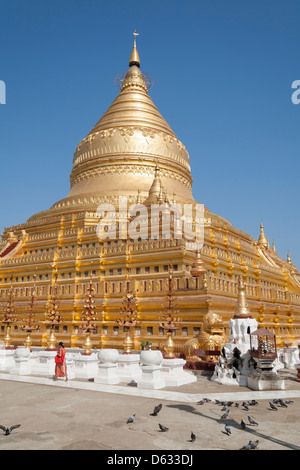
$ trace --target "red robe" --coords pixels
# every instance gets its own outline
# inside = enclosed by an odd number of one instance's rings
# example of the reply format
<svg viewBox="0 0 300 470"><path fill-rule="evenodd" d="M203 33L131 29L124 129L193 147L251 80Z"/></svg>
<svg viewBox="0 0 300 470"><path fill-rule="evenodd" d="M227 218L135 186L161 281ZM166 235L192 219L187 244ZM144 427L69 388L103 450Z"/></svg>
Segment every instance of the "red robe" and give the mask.
<svg viewBox="0 0 300 470"><path fill-rule="evenodd" d="M67 379L67 369L65 355L66 355L66 351L64 348L60 347L58 350L57 357L56 355L55 362L55 378L60 377L66 377Z"/></svg>

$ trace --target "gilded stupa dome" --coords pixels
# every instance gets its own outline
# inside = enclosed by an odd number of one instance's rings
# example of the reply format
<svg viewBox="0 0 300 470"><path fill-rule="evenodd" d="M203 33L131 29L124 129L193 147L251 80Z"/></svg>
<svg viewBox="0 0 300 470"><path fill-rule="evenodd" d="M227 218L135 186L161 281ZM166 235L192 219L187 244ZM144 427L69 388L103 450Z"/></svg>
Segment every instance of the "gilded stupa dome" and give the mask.
<svg viewBox="0 0 300 470"><path fill-rule="evenodd" d="M85 138L79 143L74 154L69 198L80 194L93 193L108 195L113 195L117 193L121 195L137 194L139 189L145 197L154 178L156 164L160 166L163 185L171 197L175 191L178 198L192 200L191 187L192 182L188 152L162 116L148 94L147 86L142 73L136 61L130 67L122 84L119 95Z"/></svg>
<svg viewBox="0 0 300 470"><path fill-rule="evenodd" d="M135 203L138 194L142 203L148 196L149 190L155 177L157 165L160 169L160 178L166 194L171 200L176 193L176 201L184 203L195 203L192 193L192 179L188 152L156 107L149 95L147 85L143 74L140 69L140 59L134 38L134 45L129 61L129 68L121 85L120 92L113 102L85 138L80 141L75 150L73 160L73 165L70 177L70 190L68 196L57 202L48 210L39 213L32 216L29 221L54 214L62 214L84 210L96 211L99 204L104 203L117 204L119 196L128 196L128 204Z"/></svg>
<svg viewBox="0 0 300 470"><path fill-rule="evenodd" d="M129 62L129 68L121 85L120 92L113 102L85 138L80 141L74 153L72 170L70 177L70 191L67 197L54 204L50 210L42 212L31 217L29 221L55 213L74 212L81 210L88 210L95 211L101 202L117 204L119 196L127 196L130 204L136 200L138 193L142 203L146 199L154 178L156 169L159 164L162 184L168 197L172 199L175 193L177 202L195 203L192 194L192 179L189 160L189 155L185 147L178 139L149 96L146 82L143 74L140 69L140 61L135 41Z"/></svg>

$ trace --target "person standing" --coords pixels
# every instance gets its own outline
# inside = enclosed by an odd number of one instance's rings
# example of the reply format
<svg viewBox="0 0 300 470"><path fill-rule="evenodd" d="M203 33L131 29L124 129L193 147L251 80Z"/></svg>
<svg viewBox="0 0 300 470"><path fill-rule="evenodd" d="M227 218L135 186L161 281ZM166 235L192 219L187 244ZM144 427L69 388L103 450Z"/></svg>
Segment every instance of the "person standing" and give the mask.
<svg viewBox="0 0 300 470"><path fill-rule="evenodd" d="M54 380L57 380L58 377L65 377L67 382L68 378L67 374L66 357L66 350L63 342L59 342L59 347L57 351L57 355L55 357L55 376Z"/></svg>

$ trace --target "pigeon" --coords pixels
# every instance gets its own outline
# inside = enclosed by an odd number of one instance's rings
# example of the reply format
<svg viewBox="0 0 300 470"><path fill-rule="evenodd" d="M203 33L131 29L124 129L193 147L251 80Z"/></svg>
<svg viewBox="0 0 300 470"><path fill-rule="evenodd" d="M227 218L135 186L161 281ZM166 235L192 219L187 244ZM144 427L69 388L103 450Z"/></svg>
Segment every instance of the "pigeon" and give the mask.
<svg viewBox="0 0 300 470"><path fill-rule="evenodd" d="M248 416L248 420L250 424L257 425L259 424L252 418L250 417L252 416Z"/></svg>
<svg viewBox="0 0 300 470"><path fill-rule="evenodd" d="M137 387L137 383L133 378L130 383L128 385L133 387Z"/></svg>
<svg viewBox="0 0 300 470"><path fill-rule="evenodd" d="M241 423L241 428L244 429L245 429L246 425L244 421L242 419L241 421L240 425Z"/></svg>
<svg viewBox="0 0 300 470"><path fill-rule="evenodd" d="M278 408L271 402L270 403L269 401L270 407L272 410L276 410L277 412Z"/></svg>
<svg viewBox="0 0 300 470"><path fill-rule="evenodd" d="M203 405L206 401L203 399L198 402L196 403L199 405Z"/></svg>
<svg viewBox="0 0 300 470"><path fill-rule="evenodd" d="M220 405L223 405L224 407L225 403L224 401L220 401L216 399L215 402Z"/></svg>
<svg viewBox="0 0 300 470"><path fill-rule="evenodd" d="M251 400L247 402L249 403L248 404L251 406L258 405L258 402L255 400Z"/></svg>
<svg viewBox="0 0 300 470"><path fill-rule="evenodd" d="M278 403L279 400L277 399L273 399L273 403Z"/></svg>
<svg viewBox="0 0 300 470"><path fill-rule="evenodd" d="M229 408L221 417L221 419L226 419L228 417L230 410Z"/></svg>
<svg viewBox="0 0 300 470"><path fill-rule="evenodd" d="M250 450L251 448L251 442L250 440L248 444L243 446L240 450Z"/></svg>
<svg viewBox="0 0 300 470"><path fill-rule="evenodd" d="M236 407L239 407L239 403L237 401L235 404Z"/></svg>
<svg viewBox="0 0 300 470"><path fill-rule="evenodd" d="M153 411L154 412L149 415L153 416L157 416L157 415L161 409L162 408L162 404L158 404L160 405L155 406Z"/></svg>
<svg viewBox="0 0 300 470"><path fill-rule="evenodd" d="M208 398L203 398L198 402L197 403L197 404L201 404L201 405L205 403L205 402L209 402L212 400Z"/></svg>
<svg viewBox="0 0 300 470"><path fill-rule="evenodd" d="M225 406L231 407L230 406L234 403L231 401L227 401L229 402L226 402Z"/></svg>
<svg viewBox="0 0 300 470"><path fill-rule="evenodd" d="M227 422L225 424L225 430L228 436L229 435L231 434L231 430Z"/></svg>
<svg viewBox="0 0 300 470"><path fill-rule="evenodd" d="M295 402L292 400L286 400L285 403L290 404Z"/></svg>
<svg viewBox="0 0 300 470"><path fill-rule="evenodd" d="M279 399L278 402L280 405L281 406L286 407L287 409L287 405L282 401L284 400Z"/></svg>
<svg viewBox="0 0 300 470"><path fill-rule="evenodd" d="M259 441L260 440L255 440L257 441L252 442L254 441L249 441L250 446L251 444L251 449L253 449L257 448Z"/></svg>
<svg viewBox="0 0 300 470"><path fill-rule="evenodd" d="M196 438L196 436L192 431L191 433L191 442L194 442Z"/></svg>
<svg viewBox="0 0 300 470"><path fill-rule="evenodd" d="M164 426L159 423L159 427L162 432L165 432L169 430L170 429Z"/></svg>
<svg viewBox="0 0 300 470"><path fill-rule="evenodd" d="M229 405L224 405L221 410L222 411L227 411L229 407L227 406Z"/></svg>
<svg viewBox="0 0 300 470"><path fill-rule="evenodd" d="M20 427L21 426L19 423L18 425L14 425L8 428L9 427L5 427L1 425L0 426L0 430L1 428L4 432L4 435L9 435L12 431L12 430Z"/></svg>
<svg viewBox="0 0 300 470"><path fill-rule="evenodd" d="M133 423L135 418L136 414L134 414L128 418L127 423Z"/></svg>
<svg viewBox="0 0 300 470"><path fill-rule="evenodd" d="M248 403L243 402L242 407L243 405L243 407L247 412L249 409L249 408L247 404Z"/></svg>

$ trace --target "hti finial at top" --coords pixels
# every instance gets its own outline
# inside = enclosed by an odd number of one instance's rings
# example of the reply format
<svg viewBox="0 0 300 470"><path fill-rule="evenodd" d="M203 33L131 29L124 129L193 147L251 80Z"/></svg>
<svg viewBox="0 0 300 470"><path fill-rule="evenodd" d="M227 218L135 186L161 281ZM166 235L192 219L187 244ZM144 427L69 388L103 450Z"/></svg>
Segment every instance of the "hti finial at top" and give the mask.
<svg viewBox="0 0 300 470"><path fill-rule="evenodd" d="M136 32L136 28L133 33L134 37L134 46L136 46L136 36L137 36L140 34Z"/></svg>
<svg viewBox="0 0 300 470"><path fill-rule="evenodd" d="M136 37L140 34L135 31L134 29L133 36L134 34L134 43L133 48L129 61L129 65L130 67L134 65L138 67L140 67L140 60L138 52L136 46Z"/></svg>

